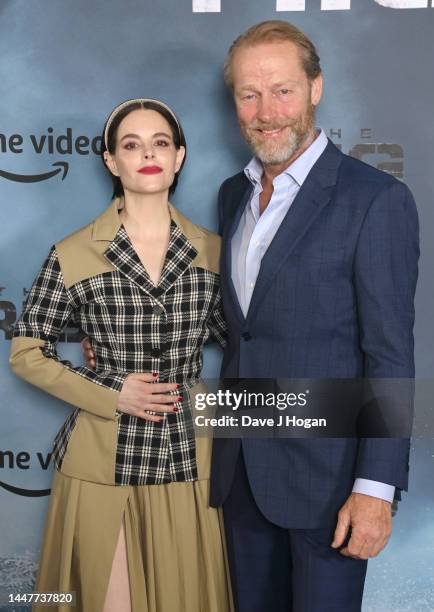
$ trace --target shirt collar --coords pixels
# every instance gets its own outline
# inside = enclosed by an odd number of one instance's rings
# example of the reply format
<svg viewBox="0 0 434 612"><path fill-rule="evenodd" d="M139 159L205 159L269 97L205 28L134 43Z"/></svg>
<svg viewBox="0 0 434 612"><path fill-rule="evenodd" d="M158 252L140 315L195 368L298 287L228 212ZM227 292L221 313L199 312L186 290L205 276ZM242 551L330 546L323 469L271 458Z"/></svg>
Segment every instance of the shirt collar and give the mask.
<svg viewBox="0 0 434 612"><path fill-rule="evenodd" d="M306 179L313 166L326 148L328 141L324 131L321 128L319 134L312 144L291 164L282 173L291 177L300 187ZM247 177L254 186L260 184L263 172L263 166L261 161L255 156L250 161L244 170Z"/></svg>

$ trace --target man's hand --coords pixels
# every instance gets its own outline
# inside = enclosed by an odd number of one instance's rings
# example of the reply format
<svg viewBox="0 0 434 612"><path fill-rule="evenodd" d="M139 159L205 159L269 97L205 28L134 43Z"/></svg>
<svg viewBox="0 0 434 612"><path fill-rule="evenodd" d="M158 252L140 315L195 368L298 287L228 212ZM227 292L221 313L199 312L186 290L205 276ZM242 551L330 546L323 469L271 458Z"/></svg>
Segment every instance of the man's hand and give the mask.
<svg viewBox="0 0 434 612"><path fill-rule="evenodd" d="M342 546L351 526L351 536L347 545L340 552L343 556L366 560L371 557L375 557L386 546L392 530L392 524L391 503L375 497L359 493L352 493L339 512L337 525L331 547L336 548Z"/></svg>
<svg viewBox="0 0 434 612"><path fill-rule="evenodd" d="M86 364L89 368L94 369L96 364L95 356L90 339L87 337L82 340L81 344L84 358L86 362Z"/></svg>

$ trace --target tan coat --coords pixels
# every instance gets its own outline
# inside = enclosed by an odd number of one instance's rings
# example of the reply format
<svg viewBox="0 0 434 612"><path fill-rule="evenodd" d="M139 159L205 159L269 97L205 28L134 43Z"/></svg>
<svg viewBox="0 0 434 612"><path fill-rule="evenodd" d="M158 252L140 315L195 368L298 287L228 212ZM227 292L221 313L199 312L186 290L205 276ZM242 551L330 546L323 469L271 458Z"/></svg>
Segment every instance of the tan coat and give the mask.
<svg viewBox="0 0 434 612"><path fill-rule="evenodd" d="M197 479L196 446L192 432L189 396L200 380L203 344L211 334L224 345L225 325L222 315L218 276L220 243L218 236L192 223L170 204L171 237L159 285L154 286L136 253L119 219L119 211L123 206L123 199L116 199L106 211L93 222L69 236L54 246L35 281L15 330L9 363L17 375L76 407L56 436L53 454L57 468L67 475L104 484L154 484ZM162 425L141 420L116 410L122 384L128 373L158 371L160 382L179 382L185 399L177 413L169 414ZM56 344L68 321L74 321L92 340L97 362L95 371L60 361L56 351Z"/></svg>

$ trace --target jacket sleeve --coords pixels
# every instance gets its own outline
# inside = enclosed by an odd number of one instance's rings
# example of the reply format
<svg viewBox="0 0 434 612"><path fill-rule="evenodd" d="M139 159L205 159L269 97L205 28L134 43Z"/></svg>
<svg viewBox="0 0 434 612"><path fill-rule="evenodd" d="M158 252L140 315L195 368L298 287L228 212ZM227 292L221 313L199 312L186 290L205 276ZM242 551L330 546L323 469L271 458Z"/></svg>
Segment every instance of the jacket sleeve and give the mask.
<svg viewBox="0 0 434 612"><path fill-rule="evenodd" d="M418 237L418 219L416 207L410 191L403 183L395 182L382 189L372 202L365 218L359 237L354 266L354 277L360 333L359 340L364 356L364 377L370 380L370 385L379 389L377 397L381 395L382 388L388 388L386 401L389 413L399 419L400 410L412 411L412 379L414 375L414 349L413 336L414 314L414 300L418 269L419 246ZM387 438L360 438L355 477L383 482L403 489L407 488L408 470L409 440L399 436ZM403 386L409 393L401 393Z"/></svg>
<svg viewBox="0 0 434 612"><path fill-rule="evenodd" d="M74 306L65 285L56 250L54 245L33 284L25 304L23 312L15 327L10 354L10 366L16 375L56 397L77 407L99 416L112 420L116 419L116 410L119 393L126 375L115 372L96 372L86 367L73 367L71 362L59 360L56 348L60 335L73 315Z"/></svg>
<svg viewBox="0 0 434 612"><path fill-rule="evenodd" d="M208 320L208 329L212 338L216 340L222 348L225 348L227 343L227 327L226 322L224 316L221 295L220 290L215 301L213 310Z"/></svg>

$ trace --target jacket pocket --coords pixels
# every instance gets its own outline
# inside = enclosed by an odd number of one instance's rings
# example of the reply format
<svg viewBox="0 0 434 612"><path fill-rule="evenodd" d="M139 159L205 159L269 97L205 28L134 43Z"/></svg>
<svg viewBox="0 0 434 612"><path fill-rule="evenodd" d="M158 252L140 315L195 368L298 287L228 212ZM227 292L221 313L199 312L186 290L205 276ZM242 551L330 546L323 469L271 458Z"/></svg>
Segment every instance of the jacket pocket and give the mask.
<svg viewBox="0 0 434 612"><path fill-rule="evenodd" d="M60 471L69 476L92 482L111 485L115 485L115 467L117 443L118 420L105 419L88 412L81 410L78 415L76 424L71 434L61 466Z"/></svg>

